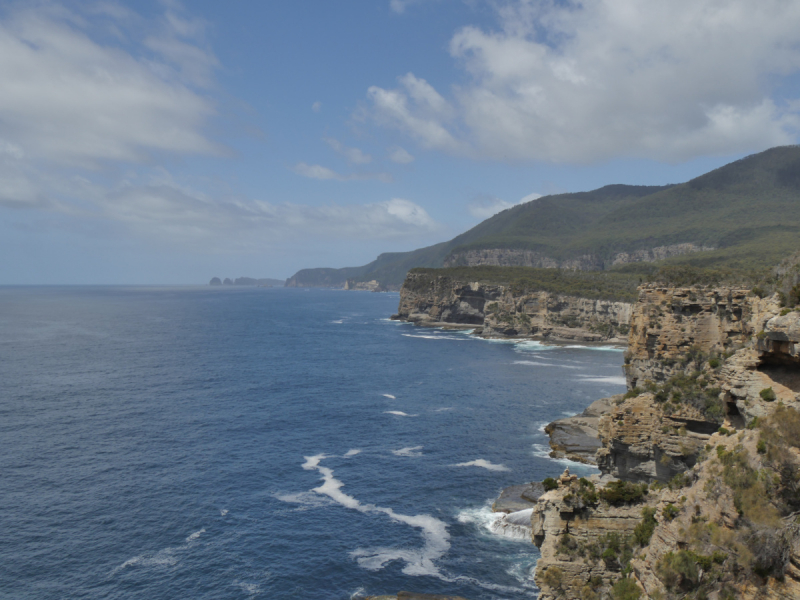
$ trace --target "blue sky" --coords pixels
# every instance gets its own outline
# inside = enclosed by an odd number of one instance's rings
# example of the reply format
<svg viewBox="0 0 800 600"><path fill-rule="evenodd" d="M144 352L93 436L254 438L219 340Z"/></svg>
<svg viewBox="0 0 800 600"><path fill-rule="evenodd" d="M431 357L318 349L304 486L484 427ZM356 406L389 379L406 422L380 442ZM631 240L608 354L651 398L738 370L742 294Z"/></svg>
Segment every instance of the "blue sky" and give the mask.
<svg viewBox="0 0 800 600"><path fill-rule="evenodd" d="M541 1L523 0L375 0L225 3L199 0L194 2L0 2L0 252L0 284L79 283L205 283L213 276L286 277L303 267L364 265L382 252L408 250L449 239L505 207L543 194L589 190L611 183L658 184L681 182L750 153L797 141L800 128L800 3L777 0L676 0L664 4L633 0Z"/></svg>

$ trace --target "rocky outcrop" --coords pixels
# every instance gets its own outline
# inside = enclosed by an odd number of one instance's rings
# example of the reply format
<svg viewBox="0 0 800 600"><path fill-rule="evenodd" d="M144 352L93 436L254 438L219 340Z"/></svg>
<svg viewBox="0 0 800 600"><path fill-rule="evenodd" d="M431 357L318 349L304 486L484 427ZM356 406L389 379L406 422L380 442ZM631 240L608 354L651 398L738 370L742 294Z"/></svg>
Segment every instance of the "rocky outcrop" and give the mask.
<svg viewBox="0 0 800 600"><path fill-rule="evenodd" d="M690 351L709 352L727 352L742 347L754 332L754 319L760 314L755 297L748 297L749 288L740 287L694 288L677 288L648 284L640 287L639 300L633 307L630 323L629 343L625 368L629 387L634 388L648 381L662 382L685 367L681 362Z"/></svg>
<svg viewBox="0 0 800 600"><path fill-rule="evenodd" d="M527 484L510 486L503 489L497 500L492 504L492 512L512 513L533 508L538 500L545 492L543 484L538 482Z"/></svg>
<svg viewBox="0 0 800 600"><path fill-rule="evenodd" d="M714 250L716 248L690 243L683 243L642 249L627 252L621 252L611 255L609 260L591 253L575 257L557 259L537 251L525 249L491 248L455 251L444 259L443 267L472 266L522 266L538 268L553 268L596 271L601 270L617 265L639 262L654 262L681 255L698 252Z"/></svg>
<svg viewBox="0 0 800 600"><path fill-rule="evenodd" d="M543 495L532 511L533 540L542 550L535 577L543 600L558 598L603 598L616 586L626 586L643 597L682 598L697 591L711 598L800 598L800 529L792 506L800 459L800 446L795 437L776 442L774 411L800 410L800 312L781 307L778 295L762 299L737 287L689 288L643 286L633 316L627 363L630 393L598 405L596 422L579 417L549 425L553 446L567 447L558 436L569 438L571 425L577 428L576 436L589 435L596 426L602 443L596 459L603 475L583 482L570 475L560 477L558 488ZM633 486L650 484L642 498L614 503L589 494L589 484L598 489L614 479ZM629 580L625 582L614 552L598 553L604 544L607 551L610 536L618 536L618 547L629 547L625 558ZM649 517L649 532L643 526Z"/></svg>
<svg viewBox="0 0 800 600"><path fill-rule="evenodd" d="M571 460L587 464L596 464L596 453L602 446L598 430L601 417L611 411L623 399L622 394L595 401L580 414L570 417L560 419L550 423L545 428L545 432L549 434L551 450L550 457L561 459L565 458Z"/></svg>
<svg viewBox="0 0 800 600"><path fill-rule="evenodd" d="M602 440L602 448L597 451L597 463L602 472L627 481L668 482L677 474L685 471L694 466L701 451L712 434L718 430L721 423L708 417L692 406L682 405L668 415L661 404L655 401L651 392L625 400L599 419L599 434Z"/></svg>
<svg viewBox="0 0 800 600"><path fill-rule="evenodd" d="M678 500L678 494L667 489L647 493L641 500L615 504L596 498L586 497L583 490L599 490L611 480L597 476L582 481L567 472L558 479L558 488L542 496L533 511L531 520L533 540L541 552L536 571L536 583L541 589L540 600L550 600L556 598L601 598L620 577L626 550L624 546L642 520L642 507L647 506L664 506Z"/></svg>
<svg viewBox="0 0 800 600"><path fill-rule="evenodd" d="M455 252L444 259L444 267L489 265L490 266L521 266L539 268L555 268L585 270L603 270L604 262L594 255L585 255L574 258L564 259L556 259L535 251L522 249L508 249L496 248L490 249L470 250Z"/></svg>
<svg viewBox="0 0 800 600"><path fill-rule="evenodd" d="M643 249L615 254L611 262L614 265L626 264L638 262L654 262L681 255L699 252L715 250L715 247L704 246L691 243L683 243L665 246L661 246L648 249Z"/></svg>
<svg viewBox="0 0 800 600"><path fill-rule="evenodd" d="M365 282L348 279L345 283L344 288L345 290L368 291L375 292L386 291L386 288L376 280L367 281Z"/></svg>
<svg viewBox="0 0 800 600"><path fill-rule="evenodd" d="M410 272L401 290L398 312L393 318L429 326L440 326L450 324L477 326L484 337L539 337L545 339L588 342L608 341L620 343L625 342L631 311L631 303L581 298L541 291L525 292L515 291L508 286L475 282L460 282L444 276L434 277Z"/></svg>

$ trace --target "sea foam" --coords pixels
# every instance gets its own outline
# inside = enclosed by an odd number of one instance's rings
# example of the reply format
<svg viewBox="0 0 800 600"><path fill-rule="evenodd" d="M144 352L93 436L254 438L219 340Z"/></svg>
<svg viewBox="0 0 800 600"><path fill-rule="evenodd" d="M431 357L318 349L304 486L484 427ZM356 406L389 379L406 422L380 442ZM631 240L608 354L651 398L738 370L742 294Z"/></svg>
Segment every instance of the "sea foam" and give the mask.
<svg viewBox="0 0 800 600"><path fill-rule="evenodd" d="M424 446L416 446L414 447L409 447L391 451L395 456L404 457L415 457L422 456L421 450Z"/></svg>
<svg viewBox="0 0 800 600"><path fill-rule="evenodd" d="M471 466L483 468L492 471L510 471L510 469L505 466L501 464L495 464L488 461L484 459L477 459L472 461L459 463L452 466L459 467L469 467Z"/></svg>
<svg viewBox="0 0 800 600"><path fill-rule="evenodd" d="M414 549L390 547L360 548L350 553L360 566L368 570L380 570L390 561L399 560L405 563L402 572L408 575L428 575L444 577L433 562L442 557L450 549L449 534L445 523L429 515L406 515L396 512L392 509L369 504L363 504L355 498L341 491L344 483L334 477L333 470L319 464L328 457L325 453L306 457L306 462L301 466L306 470L316 470L322 475L323 484L312 491L329 497L335 502L347 508L364 513L383 513L393 520L421 530L424 543L423 548Z"/></svg>

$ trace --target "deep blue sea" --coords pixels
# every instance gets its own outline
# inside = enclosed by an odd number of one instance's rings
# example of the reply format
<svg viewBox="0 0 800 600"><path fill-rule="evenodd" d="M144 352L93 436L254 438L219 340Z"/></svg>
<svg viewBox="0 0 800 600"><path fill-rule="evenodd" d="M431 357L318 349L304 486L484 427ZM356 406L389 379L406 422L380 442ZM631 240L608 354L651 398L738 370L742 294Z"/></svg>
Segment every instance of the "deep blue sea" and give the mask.
<svg viewBox="0 0 800 600"><path fill-rule="evenodd" d="M529 541L494 533L489 505L503 487L559 474L565 465L547 458L547 438L540 428L553 419L579 412L592 400L623 391L621 351L479 340L462 333L418 328L386 319L397 309L398 295L304 289L120 287L0 287L0 598L84 598L343 599L402 590L458 594L472 600L537 597L531 574L539 553Z"/></svg>

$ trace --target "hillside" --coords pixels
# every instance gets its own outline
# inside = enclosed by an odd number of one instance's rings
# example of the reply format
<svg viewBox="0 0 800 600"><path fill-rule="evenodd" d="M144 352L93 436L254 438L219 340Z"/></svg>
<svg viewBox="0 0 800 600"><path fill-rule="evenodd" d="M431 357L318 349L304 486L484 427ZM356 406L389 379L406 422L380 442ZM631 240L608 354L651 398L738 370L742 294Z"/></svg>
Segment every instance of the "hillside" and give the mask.
<svg viewBox="0 0 800 600"><path fill-rule="evenodd" d="M483 265L506 266L555 267L584 270L606 270L637 262L655 262L717 268L759 269L775 263L796 249L800 225L800 146L778 147L738 160L683 184L667 186L608 185L595 191L547 196L504 211L449 241L410 252L384 254L365 266L341 269L304 269L288 280L287 286L342 286L347 279L365 281L374 279L389 287L399 288L407 271L414 267L469 266Z"/></svg>

